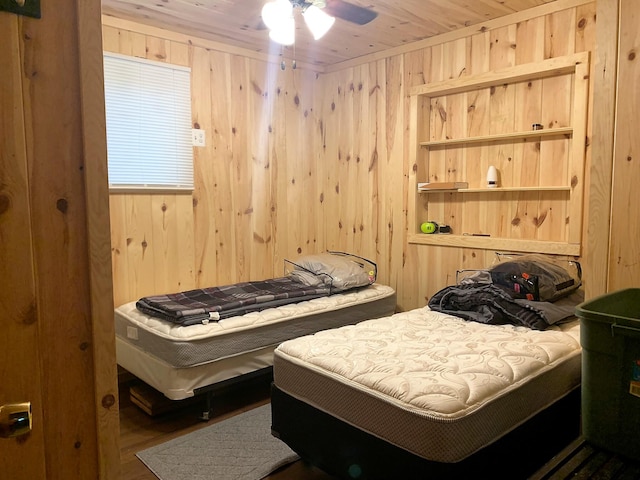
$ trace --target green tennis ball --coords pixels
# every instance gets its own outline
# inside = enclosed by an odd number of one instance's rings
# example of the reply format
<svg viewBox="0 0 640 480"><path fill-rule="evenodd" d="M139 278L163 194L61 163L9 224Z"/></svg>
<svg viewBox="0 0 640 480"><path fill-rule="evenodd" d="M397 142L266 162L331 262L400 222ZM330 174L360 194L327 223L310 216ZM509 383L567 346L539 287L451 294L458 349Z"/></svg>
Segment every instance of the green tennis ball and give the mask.
<svg viewBox="0 0 640 480"><path fill-rule="evenodd" d="M430 234L435 232L436 228L435 224L432 222L425 222L421 224L421 231L426 234Z"/></svg>

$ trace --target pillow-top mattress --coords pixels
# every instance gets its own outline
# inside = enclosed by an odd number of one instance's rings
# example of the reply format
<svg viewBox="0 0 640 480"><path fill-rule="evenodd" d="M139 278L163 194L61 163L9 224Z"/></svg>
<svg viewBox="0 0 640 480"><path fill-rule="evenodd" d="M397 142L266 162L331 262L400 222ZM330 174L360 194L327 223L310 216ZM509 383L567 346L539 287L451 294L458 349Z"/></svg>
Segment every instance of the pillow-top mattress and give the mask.
<svg viewBox="0 0 640 480"><path fill-rule="evenodd" d="M127 343L175 368L189 368L270 346L274 347L283 341L324 329L390 314L395 310L396 292L388 285L374 284L365 288L255 312L203 324L183 326L144 314L136 308L135 301L125 304L115 309L115 329L118 340Z"/></svg>
<svg viewBox="0 0 640 480"><path fill-rule="evenodd" d="M283 342L274 352L274 383L282 391L367 432L428 460L451 463L459 461L499 438L580 385L581 348L579 341L579 321L575 320L541 331L509 325L486 325L431 311L426 307Z"/></svg>

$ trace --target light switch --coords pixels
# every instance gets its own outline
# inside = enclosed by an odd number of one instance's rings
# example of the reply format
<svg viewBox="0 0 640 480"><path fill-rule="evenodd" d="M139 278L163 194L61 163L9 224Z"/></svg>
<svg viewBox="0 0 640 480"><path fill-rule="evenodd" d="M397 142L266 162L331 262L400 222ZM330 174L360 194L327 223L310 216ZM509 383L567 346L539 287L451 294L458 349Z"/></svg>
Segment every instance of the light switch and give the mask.
<svg viewBox="0 0 640 480"><path fill-rule="evenodd" d="M205 130L199 129L192 129L193 146L199 147L203 147L206 145L205 134Z"/></svg>

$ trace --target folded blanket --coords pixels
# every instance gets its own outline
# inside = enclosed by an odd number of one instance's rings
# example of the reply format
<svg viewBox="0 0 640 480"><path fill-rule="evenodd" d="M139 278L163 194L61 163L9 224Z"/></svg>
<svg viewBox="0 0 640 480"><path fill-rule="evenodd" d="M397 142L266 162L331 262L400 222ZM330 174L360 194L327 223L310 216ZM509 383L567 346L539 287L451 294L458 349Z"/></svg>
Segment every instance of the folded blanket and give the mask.
<svg viewBox="0 0 640 480"><path fill-rule="evenodd" d="M560 305L554 305L549 302L540 302L514 299L502 289L491 283L472 283L446 287L438 292L429 300L428 304L431 309L465 319L487 324L511 324L529 327L533 329L542 330L555 323L573 315L575 305L567 303Z"/></svg>
<svg viewBox="0 0 640 480"><path fill-rule="evenodd" d="M315 286L306 285L289 277L281 277L268 280L245 282L219 287L212 287L170 294L144 297L137 301L136 306L139 310L149 315L184 325L189 325L208 322L286 304L293 303L329 295L331 289L325 285Z"/></svg>

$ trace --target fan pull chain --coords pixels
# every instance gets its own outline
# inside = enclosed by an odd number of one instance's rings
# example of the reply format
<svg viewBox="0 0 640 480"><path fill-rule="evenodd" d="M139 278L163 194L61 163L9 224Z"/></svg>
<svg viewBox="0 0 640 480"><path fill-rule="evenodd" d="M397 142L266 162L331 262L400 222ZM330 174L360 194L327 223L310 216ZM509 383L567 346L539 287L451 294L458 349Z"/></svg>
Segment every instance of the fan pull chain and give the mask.
<svg viewBox="0 0 640 480"><path fill-rule="evenodd" d="M297 63L295 59L291 61L291 67L294 71L297 67ZM281 70L283 70L283 72L286 68L286 64L284 60L282 60L280 66Z"/></svg>
<svg viewBox="0 0 640 480"><path fill-rule="evenodd" d="M295 61L296 55L296 46L294 42L293 47L293 53L292 68L294 71L297 67L296 60Z"/></svg>

